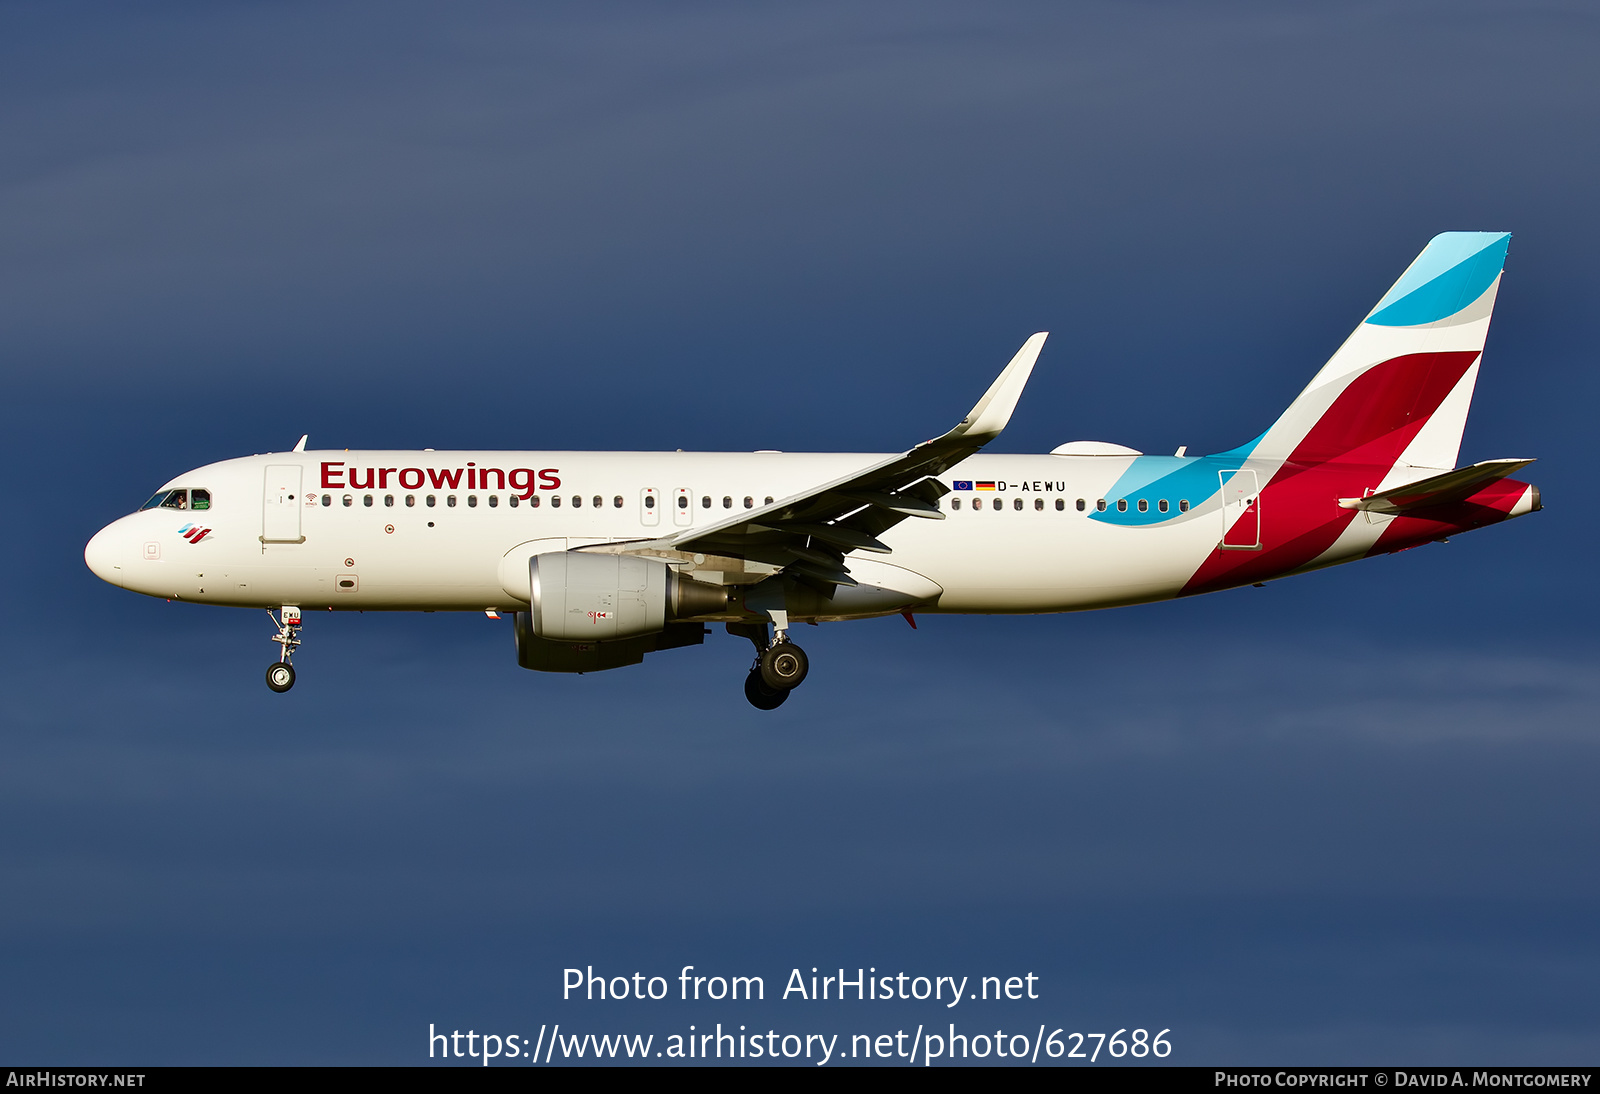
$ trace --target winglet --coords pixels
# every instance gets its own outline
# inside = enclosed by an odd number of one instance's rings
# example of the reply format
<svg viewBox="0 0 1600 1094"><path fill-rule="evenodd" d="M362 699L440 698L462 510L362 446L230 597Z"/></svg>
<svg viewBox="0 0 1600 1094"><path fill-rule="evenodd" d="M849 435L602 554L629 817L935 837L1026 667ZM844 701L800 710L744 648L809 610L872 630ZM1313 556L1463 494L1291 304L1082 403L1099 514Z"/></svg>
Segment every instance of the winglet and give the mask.
<svg viewBox="0 0 1600 1094"><path fill-rule="evenodd" d="M308 434L301 437L292 450L294 452L301 452L305 451L308 440Z"/></svg>
<svg viewBox="0 0 1600 1094"><path fill-rule="evenodd" d="M1041 332L1033 335L1023 345L968 415L944 437L950 439L967 438L981 441L991 439L1004 430L1021 396L1049 332Z"/></svg>

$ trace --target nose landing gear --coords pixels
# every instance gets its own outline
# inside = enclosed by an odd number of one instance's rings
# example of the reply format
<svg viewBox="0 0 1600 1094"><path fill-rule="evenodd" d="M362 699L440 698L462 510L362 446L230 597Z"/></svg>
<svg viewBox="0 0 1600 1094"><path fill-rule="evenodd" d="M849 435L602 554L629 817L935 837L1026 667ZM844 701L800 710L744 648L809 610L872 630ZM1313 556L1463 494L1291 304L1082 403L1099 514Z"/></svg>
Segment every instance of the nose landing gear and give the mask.
<svg viewBox="0 0 1600 1094"><path fill-rule="evenodd" d="M747 700L759 710L774 710L786 701L791 690L804 681L808 671L808 658L801 648L788 639L786 627L777 627L772 641L768 642L766 625L729 623L725 626L729 633L745 637L756 647L757 657L745 680L744 689Z"/></svg>
<svg viewBox="0 0 1600 1094"><path fill-rule="evenodd" d="M268 614L278 629L272 640L281 646L280 660L269 665L266 674L266 684L272 691L280 693L289 691L295 681L295 671L291 662L294 651L300 643L301 614L298 607L283 606L281 620L268 609Z"/></svg>

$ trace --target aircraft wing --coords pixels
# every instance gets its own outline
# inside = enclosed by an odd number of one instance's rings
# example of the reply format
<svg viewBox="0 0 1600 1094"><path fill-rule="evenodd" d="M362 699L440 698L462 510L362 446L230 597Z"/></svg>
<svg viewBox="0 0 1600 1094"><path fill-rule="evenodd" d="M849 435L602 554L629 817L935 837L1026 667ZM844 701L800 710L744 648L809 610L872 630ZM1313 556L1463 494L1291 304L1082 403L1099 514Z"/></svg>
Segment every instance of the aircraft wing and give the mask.
<svg viewBox="0 0 1600 1094"><path fill-rule="evenodd" d="M1412 509L1451 503L1464 500L1489 483L1507 477L1535 461L1531 459L1499 459L1475 464L1361 498L1341 498L1338 503L1342 508L1392 515Z"/></svg>
<svg viewBox="0 0 1600 1094"><path fill-rule="evenodd" d="M635 554L685 561L698 554L708 559L696 566L759 577L782 571L830 594L834 586L858 584L849 574L843 556L855 550L888 555L891 550L876 537L907 518L946 519L937 502L949 490L934 477L975 453L1006 428L1048 334L1039 332L1028 339L970 412L953 429L906 452L834 480L722 520L655 539L582 548L594 552Z"/></svg>

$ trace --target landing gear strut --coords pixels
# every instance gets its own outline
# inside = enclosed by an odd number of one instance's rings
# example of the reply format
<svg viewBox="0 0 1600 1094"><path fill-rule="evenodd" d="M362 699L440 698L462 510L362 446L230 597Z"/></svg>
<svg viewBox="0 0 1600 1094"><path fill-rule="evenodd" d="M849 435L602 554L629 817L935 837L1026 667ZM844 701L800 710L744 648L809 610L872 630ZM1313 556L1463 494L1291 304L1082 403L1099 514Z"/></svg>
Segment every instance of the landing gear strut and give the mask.
<svg viewBox="0 0 1600 1094"><path fill-rule="evenodd" d="M295 681L295 671L291 663L294 650L300 645L301 614L298 607L283 606L281 620L268 609L268 614L278 629L272 640L281 646L280 659L269 666L266 672L266 684L272 691L280 693L289 691Z"/></svg>
<svg viewBox="0 0 1600 1094"><path fill-rule="evenodd" d="M760 710L774 710L786 701L791 690L804 681L808 671L808 658L802 649L787 638L787 613L779 612L773 639L769 643L765 624L726 624L728 632L748 639L756 647L757 655L744 683L746 699Z"/></svg>

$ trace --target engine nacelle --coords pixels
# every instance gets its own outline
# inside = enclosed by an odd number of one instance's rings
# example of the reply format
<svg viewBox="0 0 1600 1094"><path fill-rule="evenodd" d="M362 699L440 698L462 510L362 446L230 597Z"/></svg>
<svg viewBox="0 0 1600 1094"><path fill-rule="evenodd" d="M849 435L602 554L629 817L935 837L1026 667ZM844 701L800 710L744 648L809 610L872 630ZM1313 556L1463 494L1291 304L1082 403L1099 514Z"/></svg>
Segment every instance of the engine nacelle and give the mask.
<svg viewBox="0 0 1600 1094"><path fill-rule="evenodd" d="M524 668L540 671L562 673L596 672L640 663L648 653L703 643L708 630L702 623L668 623L662 631L630 638L604 642L561 641L537 637L533 632L530 612L515 612L515 633L518 662Z"/></svg>
<svg viewBox="0 0 1600 1094"><path fill-rule="evenodd" d="M539 638L561 641L602 642L661 632L670 620L719 613L727 607L727 589L683 577L658 560L621 555L575 552L557 552L535 555L529 563L532 632Z"/></svg>

